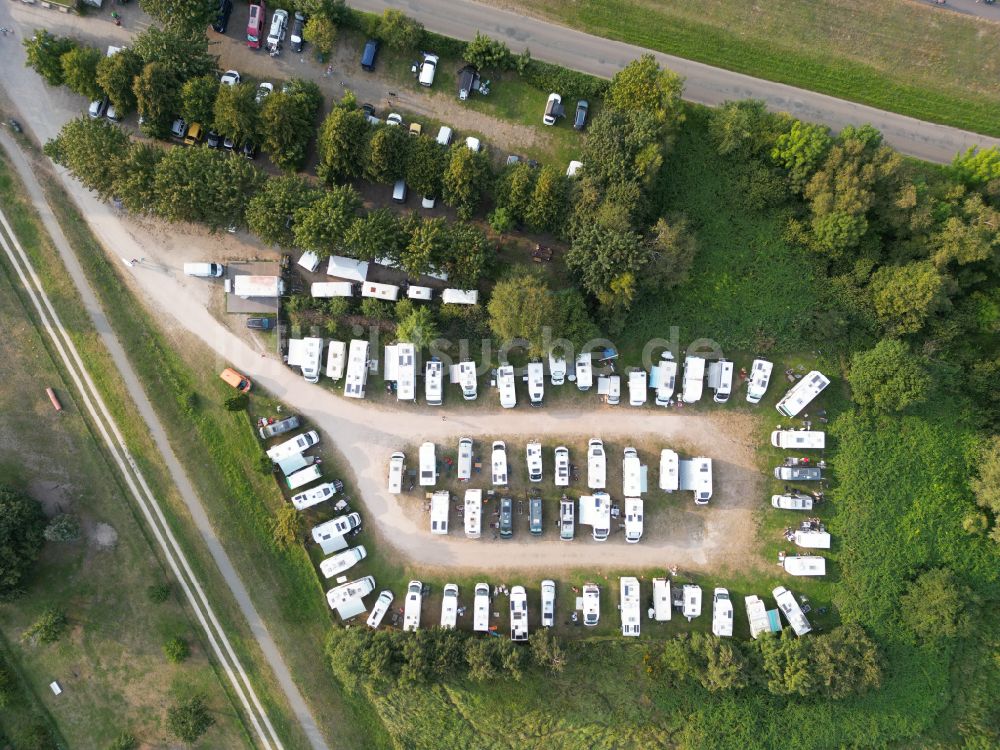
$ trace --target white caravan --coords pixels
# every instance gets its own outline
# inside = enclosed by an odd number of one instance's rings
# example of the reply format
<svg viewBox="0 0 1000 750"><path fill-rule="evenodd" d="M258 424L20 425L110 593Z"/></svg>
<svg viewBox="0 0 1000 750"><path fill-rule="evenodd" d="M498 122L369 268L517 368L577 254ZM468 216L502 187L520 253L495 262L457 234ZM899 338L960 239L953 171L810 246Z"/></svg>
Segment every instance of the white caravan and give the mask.
<svg viewBox="0 0 1000 750"><path fill-rule="evenodd" d="M312 298L354 297L354 288L352 283L348 282L315 282L311 284L310 291Z"/></svg>
<svg viewBox="0 0 1000 750"><path fill-rule="evenodd" d="M555 615L555 585L554 581L546 579L541 582L541 621L542 627L553 627Z"/></svg>
<svg viewBox="0 0 1000 750"><path fill-rule="evenodd" d="M568 449L564 446L558 446L554 452L554 464L555 468L554 477L554 482L556 486L565 487L569 485L571 472Z"/></svg>
<svg viewBox="0 0 1000 750"><path fill-rule="evenodd" d="M679 459L678 455L675 451L668 449L661 450L659 478L659 488L667 492L672 492L679 489Z"/></svg>
<svg viewBox="0 0 1000 750"><path fill-rule="evenodd" d="M700 616L702 607L702 591L700 586L693 584L684 584L682 588L683 603L682 608L683 615L690 621L699 616Z"/></svg>
<svg viewBox="0 0 1000 750"><path fill-rule="evenodd" d="M465 533L468 538L476 539L480 537L481 533L482 493L482 489L470 489L465 491L464 502L464 514L463 512Z"/></svg>
<svg viewBox="0 0 1000 750"><path fill-rule="evenodd" d="M537 407L542 405L544 396L544 365L540 362L529 362L526 369L526 374L528 386L529 402L531 406Z"/></svg>
<svg viewBox="0 0 1000 750"><path fill-rule="evenodd" d="M644 524L643 517L644 504L642 498L631 497L627 497L624 502L625 530L625 542L635 544L642 538Z"/></svg>
<svg viewBox="0 0 1000 750"><path fill-rule="evenodd" d="M433 289L429 287L414 285L409 285L407 288L407 298L413 300L429 301L433 299Z"/></svg>
<svg viewBox="0 0 1000 750"><path fill-rule="evenodd" d="M578 389L582 391L588 391L593 385L592 356L590 352L580 353L576 360L575 367L575 372Z"/></svg>
<svg viewBox="0 0 1000 750"><path fill-rule="evenodd" d="M566 359L562 356L557 356L550 350L548 355L550 378L550 383L555 386L564 384L567 372Z"/></svg>
<svg viewBox="0 0 1000 750"><path fill-rule="evenodd" d="M802 636L810 632L812 628L808 621L799 604L792 593L783 586L774 588L772 593L778 607L783 614L797 636Z"/></svg>
<svg viewBox="0 0 1000 750"><path fill-rule="evenodd" d="M355 339L350 342L345 383L345 397L364 399L365 391L368 369L368 358L369 344L366 340Z"/></svg>
<svg viewBox="0 0 1000 750"><path fill-rule="evenodd" d="M527 443L526 450L526 458L528 473L529 482L541 482L543 476L542 447L539 442L532 441Z"/></svg>
<svg viewBox="0 0 1000 750"><path fill-rule="evenodd" d="M508 472L505 442L501 441L495 441L492 445L492 453L491 457L492 471L492 483L496 486L505 486L508 482Z"/></svg>
<svg viewBox="0 0 1000 750"><path fill-rule="evenodd" d="M490 603L490 589L488 583L477 583L474 589L474 593L473 630L477 632L489 632Z"/></svg>
<svg viewBox="0 0 1000 750"><path fill-rule="evenodd" d="M292 456L303 453L306 450L319 442L319 436L317 431L313 430L299 435L270 448L266 452L271 461L276 463Z"/></svg>
<svg viewBox="0 0 1000 750"><path fill-rule="evenodd" d="M300 368L303 378L310 383L315 383L319 382L323 345L323 338L308 337L301 339L289 339L286 363L291 366Z"/></svg>
<svg viewBox="0 0 1000 750"><path fill-rule="evenodd" d="M328 348L326 375L335 381L339 380L343 377L344 373L346 354L346 343L341 341L331 341Z"/></svg>
<svg viewBox="0 0 1000 750"><path fill-rule="evenodd" d="M452 365L450 374L452 383L459 385L462 391L463 399L469 401L477 399L477 376L475 363L471 361L464 361L456 365Z"/></svg>
<svg viewBox="0 0 1000 750"><path fill-rule="evenodd" d="M761 359L755 359L752 364L751 370L749 376L747 394L746 398L749 403L756 404L760 402L767 390L773 367L773 364L769 361Z"/></svg>
<svg viewBox="0 0 1000 750"><path fill-rule="evenodd" d="M771 433L771 443L774 447L791 450L820 449L825 449L825 433L821 431L793 430L776 430Z"/></svg>
<svg viewBox="0 0 1000 750"><path fill-rule="evenodd" d="M621 379L619 375L612 375L608 376L599 376L597 393L609 405L619 405L621 396Z"/></svg>
<svg viewBox="0 0 1000 750"><path fill-rule="evenodd" d="M795 417L821 392L829 385L830 380L819 371L811 371L792 387L776 405L777 411L787 417Z"/></svg>
<svg viewBox="0 0 1000 750"><path fill-rule="evenodd" d="M642 406L646 403L647 393L647 375L645 371L641 370L633 370L628 374L629 404L632 406Z"/></svg>
<svg viewBox="0 0 1000 750"><path fill-rule="evenodd" d="M284 294L285 288L283 280L277 276L261 276L237 275L233 281L233 292L236 296L244 299L251 298L276 298Z"/></svg>
<svg viewBox="0 0 1000 750"><path fill-rule="evenodd" d="M330 607L337 612L344 621L365 611L365 607L363 603L363 597L373 592L375 587L375 581L371 575L360 579L342 584L332 589L327 592L327 600Z"/></svg>
<svg viewBox="0 0 1000 750"><path fill-rule="evenodd" d="M578 519L580 524L592 526L592 536L595 541L602 542L606 541L610 533L610 517L611 503L610 496L603 492L598 492L593 495L584 495L579 498L579 510Z"/></svg>
<svg viewBox="0 0 1000 750"><path fill-rule="evenodd" d="M585 583L582 588L582 608L584 625L590 627L598 625L600 614L600 590L598 585L593 583Z"/></svg>
<svg viewBox="0 0 1000 750"><path fill-rule="evenodd" d="M442 403L443 390L442 381L443 365L439 360L433 359L425 363L425 400L428 406L440 406Z"/></svg>
<svg viewBox="0 0 1000 750"><path fill-rule="evenodd" d="M297 510L301 511L314 506L329 499L337 493L336 486L331 481L317 486L304 492L293 495L292 500L293 505Z"/></svg>
<svg viewBox="0 0 1000 750"><path fill-rule="evenodd" d="M503 365L497 369L497 386L500 396L500 405L504 408L509 409L516 407L516 396L514 370L513 366L509 365Z"/></svg>
<svg viewBox="0 0 1000 750"><path fill-rule="evenodd" d="M408 585L404 606L404 613L403 632L414 632L419 629L421 615L422 593L423 586L422 582L415 580L411 580Z"/></svg>
<svg viewBox="0 0 1000 750"><path fill-rule="evenodd" d="M326 555L348 548L344 536L361 525L360 515L355 512L348 515L335 518L313 527L311 534L314 541L319 544Z"/></svg>
<svg viewBox="0 0 1000 750"><path fill-rule="evenodd" d="M458 599L459 589L457 584L449 583L444 586L443 592L440 627L447 630L451 630L455 629L457 623L458 609Z"/></svg>
<svg viewBox="0 0 1000 750"><path fill-rule="evenodd" d="M684 363L682 400L686 403L695 403L701 399L703 390L705 369L705 358L694 356L686 356Z"/></svg>
<svg viewBox="0 0 1000 750"><path fill-rule="evenodd" d="M641 625L640 586L638 579L634 577L620 577L620 607L622 636L639 637Z"/></svg>
<svg viewBox="0 0 1000 750"><path fill-rule="evenodd" d="M457 464L457 479L461 481L466 481L471 480L473 459L473 440L470 438L461 438L458 445Z"/></svg>
<svg viewBox="0 0 1000 750"><path fill-rule="evenodd" d="M755 594L744 597L751 637L756 640L760 633L779 632L781 628L776 610L773 621L763 601Z"/></svg>
<svg viewBox="0 0 1000 750"><path fill-rule="evenodd" d="M560 502L560 539L564 541L570 541L574 538L575 530L575 507L573 501L569 499L564 495Z"/></svg>
<svg viewBox="0 0 1000 750"><path fill-rule="evenodd" d="M731 395L733 375L733 362L725 360L719 360L710 364L708 368L708 384L715 392L713 399L716 403L726 403Z"/></svg>
<svg viewBox="0 0 1000 750"><path fill-rule="evenodd" d="M389 463L388 480L388 492L391 494L401 494L402 490L402 481L405 468L405 455L401 452L396 452L391 455Z"/></svg>
<svg viewBox="0 0 1000 750"><path fill-rule="evenodd" d="M695 505L707 505L712 495L712 462L710 458L704 457L696 457L691 459L679 461L680 489L693 492Z"/></svg>
<svg viewBox="0 0 1000 750"><path fill-rule="evenodd" d="M669 578L654 578L652 582L653 584L653 599L652 616L656 621L661 622L670 621L672 614L671 583Z"/></svg>
<svg viewBox="0 0 1000 750"><path fill-rule="evenodd" d="M831 545L831 537L829 533L824 530L816 529L797 529L794 532L792 541L799 547L814 549L830 549Z"/></svg>
<svg viewBox="0 0 1000 750"><path fill-rule="evenodd" d="M448 535L450 495L449 491L437 491L432 495L430 512L431 520L431 534L436 535Z"/></svg>
<svg viewBox="0 0 1000 750"><path fill-rule="evenodd" d="M379 627L385 615L388 611L394 598L393 593L389 590L383 590L373 606L367 620L367 626L375 630Z"/></svg>
<svg viewBox="0 0 1000 750"><path fill-rule="evenodd" d="M606 485L606 456L601 438L591 438L588 443L588 487L591 489L604 489Z"/></svg>
<svg viewBox="0 0 1000 750"><path fill-rule="evenodd" d="M733 604L727 589L720 587L716 587L713 593L713 608L712 633L719 637L732 637L734 624L733 619L734 610Z"/></svg>
<svg viewBox="0 0 1000 750"><path fill-rule="evenodd" d="M510 634L511 640L516 642L527 641L529 633L527 598L526 592L523 586L518 585L512 587L510 593Z"/></svg>
<svg viewBox="0 0 1000 750"><path fill-rule="evenodd" d="M475 305L478 303L478 290L462 290L449 288L442 291L442 304L452 304Z"/></svg>
<svg viewBox="0 0 1000 750"><path fill-rule="evenodd" d="M626 447L624 450L622 463L623 469L623 493L625 497L640 497L643 491L642 482L642 467L635 447Z"/></svg>
<svg viewBox="0 0 1000 750"><path fill-rule="evenodd" d="M402 401L415 401L416 363L416 353L415 346L411 343L402 342L384 347L384 379L389 382L396 382L397 400Z"/></svg>
<svg viewBox="0 0 1000 750"><path fill-rule="evenodd" d="M672 399L676 388L677 363L673 360L673 356L669 351L663 353L661 361L651 368L650 387L655 389L655 405L666 407Z"/></svg>
<svg viewBox="0 0 1000 750"><path fill-rule="evenodd" d="M436 484L437 480L436 446L431 442L424 442L419 449L419 487L432 486Z"/></svg>
<svg viewBox="0 0 1000 750"><path fill-rule="evenodd" d="M361 297L379 299L387 301L398 301L400 288L395 285L372 282L366 282L362 284L361 293Z"/></svg>
<svg viewBox="0 0 1000 750"><path fill-rule="evenodd" d="M286 476L286 484L290 490L294 490L304 486L311 482L321 478L322 474L319 466L311 465L305 468Z"/></svg>
<svg viewBox="0 0 1000 750"><path fill-rule="evenodd" d="M778 509L793 510L812 510L814 504L813 497L806 495L777 495L772 495L771 503L773 507Z"/></svg>
<svg viewBox="0 0 1000 750"><path fill-rule="evenodd" d="M783 568L787 573L797 576L803 576L816 577L825 575L826 571L825 566L825 558L817 555L795 555L793 556L785 556L782 561Z"/></svg>
<svg viewBox="0 0 1000 750"><path fill-rule="evenodd" d="M336 554L321 561L320 566L320 570L324 577L328 579L337 577L351 568L357 563L366 558L366 550L363 544Z"/></svg>

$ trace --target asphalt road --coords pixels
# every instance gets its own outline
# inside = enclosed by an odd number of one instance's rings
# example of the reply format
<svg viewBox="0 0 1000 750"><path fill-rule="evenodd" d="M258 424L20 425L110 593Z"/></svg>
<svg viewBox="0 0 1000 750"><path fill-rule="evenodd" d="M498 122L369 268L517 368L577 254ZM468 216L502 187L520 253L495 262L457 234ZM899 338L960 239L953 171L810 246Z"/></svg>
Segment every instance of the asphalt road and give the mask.
<svg viewBox="0 0 1000 750"><path fill-rule="evenodd" d="M608 79L631 61L645 53L652 53L661 64L685 77L685 99L708 105L717 105L729 100L755 98L764 100L771 110L786 112L805 121L826 124L836 131L848 125L872 124L884 134L885 140L902 153L935 163L950 163L956 154L973 146L1000 146L998 139L885 111L779 83L756 78L617 41L609 40L538 19L466 0L351 0L350 5L362 10L379 13L388 8L397 8L424 24L431 31L462 39L472 39L477 31L502 40L516 53L529 48L533 57ZM972 7L979 8L972 0L952 0ZM982 6L984 16L996 7Z"/></svg>

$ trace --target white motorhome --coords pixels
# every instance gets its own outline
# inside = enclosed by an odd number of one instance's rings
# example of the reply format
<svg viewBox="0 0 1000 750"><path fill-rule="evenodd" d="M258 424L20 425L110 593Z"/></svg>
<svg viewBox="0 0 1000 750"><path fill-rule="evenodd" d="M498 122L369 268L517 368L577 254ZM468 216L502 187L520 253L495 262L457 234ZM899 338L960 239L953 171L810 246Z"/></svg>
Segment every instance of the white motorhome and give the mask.
<svg viewBox="0 0 1000 750"><path fill-rule="evenodd" d="M267 450L267 456L271 461L276 463L286 458L302 453L319 442L319 435L317 431L311 430L283 442Z"/></svg>
<svg viewBox="0 0 1000 750"><path fill-rule="evenodd" d="M821 431L799 430L776 430L771 433L771 443L774 447L791 450L820 449L825 449L825 433Z"/></svg>
<svg viewBox="0 0 1000 750"><path fill-rule="evenodd" d="M402 490L402 481L405 468L405 455L401 452L395 452L390 456L388 478L388 492L392 494L401 494Z"/></svg>
<svg viewBox="0 0 1000 750"><path fill-rule="evenodd" d="M317 383L319 379L323 347L323 338L308 337L301 339L289 339L288 343L287 364L291 366L299 367L305 380L311 383Z"/></svg>
<svg viewBox="0 0 1000 750"><path fill-rule="evenodd" d="M556 486L565 487L569 485L571 471L569 459L569 450L564 446L558 446L554 452L554 465L555 469L554 476L554 482Z"/></svg>
<svg viewBox="0 0 1000 750"><path fill-rule="evenodd" d="M639 637L641 626L640 585L638 579L634 577L620 577L620 607L622 636Z"/></svg>
<svg viewBox="0 0 1000 750"><path fill-rule="evenodd" d="M632 497L626 497L624 503L625 529L625 542L633 544L639 542L642 536L644 525L643 516L644 504L642 498Z"/></svg>
<svg viewBox="0 0 1000 750"><path fill-rule="evenodd" d="M429 301L433 299L433 289L429 287L414 285L409 285L407 288L407 298L412 300Z"/></svg>
<svg viewBox="0 0 1000 750"><path fill-rule="evenodd" d="M471 480L473 459L473 440L470 438L461 438L458 445L457 464L457 479L461 481Z"/></svg>
<svg viewBox="0 0 1000 750"><path fill-rule="evenodd" d="M598 376L598 388L597 393L609 405L619 405L621 396L621 379L619 375Z"/></svg>
<svg viewBox="0 0 1000 750"><path fill-rule="evenodd" d="M513 642L528 641L529 630L527 600L526 592L523 586L518 585L512 587L510 593L510 637Z"/></svg>
<svg viewBox="0 0 1000 750"><path fill-rule="evenodd" d="M290 490L298 489L308 484L321 478L322 473L318 465L311 465L298 471L286 476L286 484Z"/></svg>
<svg viewBox="0 0 1000 750"><path fill-rule="evenodd" d="M817 555L795 555L793 556L785 556L782 561L782 565L785 571L791 575L816 577L825 575L826 571L825 558Z"/></svg>
<svg viewBox="0 0 1000 750"><path fill-rule="evenodd" d="M679 489L679 459L678 455L675 451L668 449L661 450L659 477L659 488L667 492L672 492Z"/></svg>
<svg viewBox="0 0 1000 750"><path fill-rule="evenodd" d="M553 627L555 616L555 584L553 580L546 579L541 582L541 621L542 627Z"/></svg>
<svg viewBox="0 0 1000 750"><path fill-rule="evenodd" d="M276 298L284 294L284 282L279 276L261 276L237 275L233 282L233 293L237 296L244 299L251 298Z"/></svg>
<svg viewBox="0 0 1000 750"><path fill-rule="evenodd" d="M682 588L682 594L683 598L682 611L683 615L690 621L699 616L700 616L702 607L702 591L700 586L693 584L684 584Z"/></svg>
<svg viewBox="0 0 1000 750"><path fill-rule="evenodd" d="M704 358L695 356L686 356L684 363L682 400L686 403L696 403L702 396L704 382L705 366L706 363Z"/></svg>
<svg viewBox="0 0 1000 750"><path fill-rule="evenodd" d="M756 404L760 402L767 390L773 367L773 364L769 361L761 359L755 359L752 364L751 370L749 376L747 394L746 398L749 403Z"/></svg>
<svg viewBox="0 0 1000 750"><path fill-rule="evenodd" d="M798 529L794 531L792 541L799 547L810 549L831 549L831 536L827 531L819 529Z"/></svg>
<svg viewBox="0 0 1000 750"><path fill-rule="evenodd" d="M593 385L592 356L590 352L580 353L576 360L575 367L575 373L578 389L582 391L588 391Z"/></svg>
<svg viewBox="0 0 1000 750"><path fill-rule="evenodd" d="M473 630L477 632L489 632L490 602L490 588L488 584L480 582L476 584L474 591L473 618Z"/></svg>
<svg viewBox="0 0 1000 750"><path fill-rule="evenodd" d="M346 355L346 346L345 342L339 341L331 341L328 348L326 376L336 381L343 377Z"/></svg>
<svg viewBox="0 0 1000 750"><path fill-rule="evenodd" d="M422 593L423 587L422 582L415 580L411 580L407 587L407 592L404 605L404 613L403 632L414 632L419 629L421 616Z"/></svg>
<svg viewBox="0 0 1000 750"><path fill-rule="evenodd" d="M300 511L307 509L327 500L337 493L335 483L329 482L317 486L299 494L293 495L292 500L293 506Z"/></svg>
<svg viewBox="0 0 1000 750"><path fill-rule="evenodd" d="M783 614L797 636L802 636L810 632L812 628L808 621L799 604L792 593L783 586L774 588L772 593L778 607Z"/></svg>
<svg viewBox="0 0 1000 750"><path fill-rule="evenodd" d="M478 539L481 535L482 489L470 489L465 491L464 502L464 523L466 538Z"/></svg>
<svg viewBox="0 0 1000 750"><path fill-rule="evenodd" d="M415 401L416 353L415 346L411 343L402 342L384 347L384 381L396 383L397 399L401 401Z"/></svg>
<svg viewBox="0 0 1000 750"><path fill-rule="evenodd" d="M754 594L744 597L751 637L756 640L760 633L780 632L781 628L776 609L770 613L761 599Z"/></svg>
<svg viewBox="0 0 1000 750"><path fill-rule="evenodd" d="M634 447L626 447L624 451L622 464L623 468L623 493L625 497L640 497L643 491L642 482L642 469L638 454Z"/></svg>
<svg viewBox="0 0 1000 750"><path fill-rule="evenodd" d="M419 449L419 486L434 486L437 482L436 445L432 442L424 442Z"/></svg>
<svg viewBox="0 0 1000 750"><path fill-rule="evenodd" d="M335 255L330 257L327 270L327 275L355 282L362 282L366 281L369 264L364 261L360 261L342 256Z"/></svg>
<svg viewBox="0 0 1000 750"><path fill-rule="evenodd" d="M505 486L508 482L508 472L505 442L501 441L495 441L492 445L492 453L491 457L492 469L492 483L496 486Z"/></svg>
<svg viewBox="0 0 1000 750"><path fill-rule="evenodd" d="M579 523L583 525L588 525L592 527L592 536L595 541L602 542L606 541L610 533L611 505L610 496L604 492L598 492L593 495L584 495L579 498L579 511L578 515Z"/></svg>
<svg viewBox="0 0 1000 750"><path fill-rule="evenodd" d="M516 398L514 368L510 365L503 365L497 369L497 386L500 396L500 405L504 408L514 408L516 405Z"/></svg>
<svg viewBox="0 0 1000 750"><path fill-rule="evenodd" d="M457 584L449 583L444 586L442 602L441 619L440 628L450 630L455 629L457 623L458 609L458 599L459 589Z"/></svg>
<svg viewBox="0 0 1000 750"><path fill-rule="evenodd" d="M811 371L792 387L776 405L777 411L787 417L795 417L817 396L829 385L830 380L819 371Z"/></svg>
<svg viewBox="0 0 1000 750"><path fill-rule="evenodd" d="M679 461L679 490L694 492L694 500L696 505L706 505L712 496L712 459L705 457L696 457L691 459Z"/></svg>
<svg viewBox="0 0 1000 750"><path fill-rule="evenodd" d="M551 349L548 355L550 378L550 383L555 386L564 384L567 371L566 361L564 357L555 355Z"/></svg>
<svg viewBox="0 0 1000 750"><path fill-rule="evenodd" d="M655 405L660 406L667 406L673 397L676 387L677 362L673 360L673 355L668 351L663 353L661 361L651 368L650 379L650 387L655 389Z"/></svg>
<svg viewBox="0 0 1000 750"><path fill-rule="evenodd" d="M731 395L733 375L733 362L725 360L719 360L710 364L708 368L708 384L715 392L713 399L716 403L726 403Z"/></svg>
<svg viewBox="0 0 1000 750"><path fill-rule="evenodd" d="M315 282L311 284L310 290L312 298L354 297L354 288L352 282Z"/></svg>
<svg viewBox="0 0 1000 750"><path fill-rule="evenodd" d="M598 585L593 583L585 583L582 588L582 601L583 621L585 626L592 627L598 625L600 614L600 590Z"/></svg>
<svg viewBox="0 0 1000 750"><path fill-rule="evenodd" d="M632 370L628 376L629 402L631 406L642 406L646 403L647 393L647 375L645 371L641 370Z"/></svg>
<svg viewBox="0 0 1000 750"><path fill-rule="evenodd" d="M459 385L462 391L463 399L469 401L477 399L477 379L476 366L473 361L464 361L456 365L452 365L450 369L451 383Z"/></svg>
<svg viewBox="0 0 1000 750"><path fill-rule="evenodd" d="M563 495L560 504L560 539L564 541L570 541L574 538L575 532L575 507L573 501Z"/></svg>
<svg viewBox="0 0 1000 750"><path fill-rule="evenodd" d="M375 630L379 627L390 607L394 598L393 593L389 590L383 590L373 606L367 620L367 626Z"/></svg>
<svg viewBox="0 0 1000 750"><path fill-rule="evenodd" d="M450 493L447 491L437 491L432 495L430 511L431 521L431 534L436 535L448 535L450 503Z"/></svg>
<svg viewBox="0 0 1000 750"><path fill-rule="evenodd" d="M734 611L733 604L727 589L720 587L716 587L713 593L713 608L712 633L719 637L731 637L733 634L733 629L734 625L733 620Z"/></svg>
<svg viewBox="0 0 1000 750"><path fill-rule="evenodd" d="M350 342L345 383L345 397L363 399L365 395L365 390L368 371L368 360L369 342L359 339L355 339Z"/></svg>
<svg viewBox="0 0 1000 750"><path fill-rule="evenodd" d="M671 583L670 579L661 577L653 579L653 600L652 615L655 620L659 622L670 621L672 614Z"/></svg>
<svg viewBox="0 0 1000 750"><path fill-rule="evenodd" d="M544 394L544 365L540 362L532 362L527 364L527 379L530 405L536 407L542 405Z"/></svg>
<svg viewBox="0 0 1000 750"><path fill-rule="evenodd" d="M442 405L443 389L442 381L443 375L443 366L442 362L436 359L432 359L425 364L425 400L428 406L438 406Z"/></svg>
<svg viewBox="0 0 1000 750"><path fill-rule="evenodd" d="M324 553L328 555L346 548L347 546L344 536L360 526L361 522L360 515L356 512L343 516L337 517L313 527L311 533L313 540L320 545Z"/></svg>
<svg viewBox="0 0 1000 750"><path fill-rule="evenodd" d="M354 581L345 583L327 591L327 600L330 608L336 611L344 621L365 611L363 597L373 592L375 587L375 581L371 575Z"/></svg>
<svg viewBox="0 0 1000 750"><path fill-rule="evenodd" d="M449 288L442 291L442 303L447 304L451 304L474 305L478 304L478 290L462 290Z"/></svg>
<svg viewBox="0 0 1000 750"><path fill-rule="evenodd" d="M591 489L604 489L606 486L606 457L604 449L603 442L600 438L591 438L588 443L588 487Z"/></svg>
<svg viewBox="0 0 1000 750"><path fill-rule="evenodd" d="M538 442L533 441L527 443L526 450L526 458L529 482L541 482L543 474L542 451L542 445Z"/></svg>
<svg viewBox="0 0 1000 750"><path fill-rule="evenodd" d="M363 282L361 289L361 296L367 298L373 298L388 301L398 301L400 288L395 285L372 282Z"/></svg>
<svg viewBox="0 0 1000 750"><path fill-rule="evenodd" d="M773 507L778 509L793 510L812 510L814 505L814 501L812 497L808 495L777 495L772 495L771 503Z"/></svg>
<svg viewBox="0 0 1000 750"><path fill-rule="evenodd" d="M326 579L335 578L348 570L367 556L366 548L362 545L348 549L325 559L320 564L320 571Z"/></svg>

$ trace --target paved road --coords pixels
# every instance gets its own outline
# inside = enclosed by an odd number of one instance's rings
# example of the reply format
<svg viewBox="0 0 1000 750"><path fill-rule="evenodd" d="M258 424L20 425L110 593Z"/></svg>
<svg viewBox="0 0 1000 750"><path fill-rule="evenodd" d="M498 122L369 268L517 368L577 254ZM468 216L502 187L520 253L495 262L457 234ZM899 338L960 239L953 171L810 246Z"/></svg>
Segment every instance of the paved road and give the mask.
<svg viewBox="0 0 1000 750"><path fill-rule="evenodd" d="M399 8L434 32L462 39L473 39L477 30L504 41L517 53L528 47L534 57L609 79L630 61L647 52L653 53L660 63L686 77L684 98L701 104L718 105L725 101L752 98L763 99L771 110L789 113L802 120L826 124L838 131L847 125L872 124L883 133L886 141L905 154L936 163L950 163L956 154L972 146L1000 146L1000 140L955 128L923 121L783 84L756 78L617 41L609 40L521 14L479 4L470 0L353 0L348 4L363 10L380 13L387 8Z"/></svg>

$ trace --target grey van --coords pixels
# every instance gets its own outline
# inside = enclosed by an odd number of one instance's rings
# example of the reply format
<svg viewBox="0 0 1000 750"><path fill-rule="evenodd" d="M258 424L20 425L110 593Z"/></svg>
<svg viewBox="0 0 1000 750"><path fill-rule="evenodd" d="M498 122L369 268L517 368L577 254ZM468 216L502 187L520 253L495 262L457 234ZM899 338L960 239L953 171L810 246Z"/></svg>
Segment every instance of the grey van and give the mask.
<svg viewBox="0 0 1000 750"><path fill-rule="evenodd" d="M543 531L542 520L542 499L539 497L531 497L529 500L529 530L531 534L537 536L541 535Z"/></svg>
<svg viewBox="0 0 1000 750"><path fill-rule="evenodd" d="M278 421L264 425L259 428L259 434L261 439L273 438L299 428L301 423L299 417L294 415Z"/></svg>
<svg viewBox="0 0 1000 750"><path fill-rule="evenodd" d="M379 47L379 42L375 39L369 39L365 44L361 60L361 67L367 71L373 71Z"/></svg>
<svg viewBox="0 0 1000 750"><path fill-rule="evenodd" d="M406 202L407 194L407 187L404 180L400 179L395 182L392 197L393 201L399 204L402 204Z"/></svg>
<svg viewBox="0 0 1000 750"><path fill-rule="evenodd" d="M512 515L512 499L509 497L501 497L500 504L500 509L499 532L501 538L510 538L513 536Z"/></svg>

